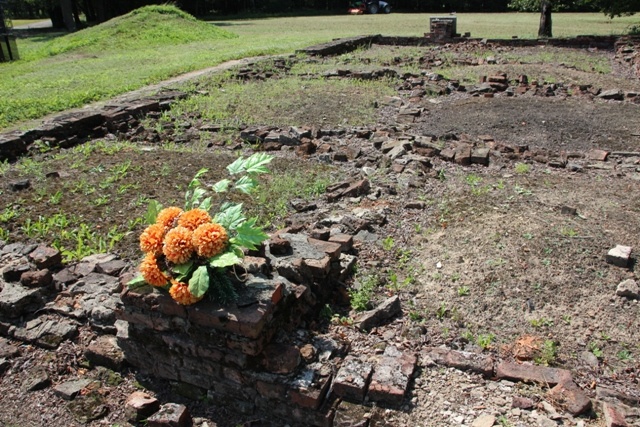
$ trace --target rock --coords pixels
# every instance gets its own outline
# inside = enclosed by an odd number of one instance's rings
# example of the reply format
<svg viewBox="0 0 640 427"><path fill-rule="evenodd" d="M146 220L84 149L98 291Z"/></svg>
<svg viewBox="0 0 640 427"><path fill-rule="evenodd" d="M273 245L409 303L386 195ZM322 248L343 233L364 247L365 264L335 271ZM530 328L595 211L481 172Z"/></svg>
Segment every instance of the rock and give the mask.
<svg viewBox="0 0 640 427"><path fill-rule="evenodd" d="M2 279L8 282L18 282L23 274L31 270L30 264L23 257L19 257L21 258L11 260L5 263L1 270L2 274Z"/></svg>
<svg viewBox="0 0 640 427"><path fill-rule="evenodd" d="M162 405L159 411L148 418L146 426L150 427L190 427L192 424L192 419L185 405L170 403L166 403L168 404Z"/></svg>
<svg viewBox="0 0 640 427"><path fill-rule="evenodd" d="M603 162L607 160L609 153L608 151L596 149L593 149L588 151L586 155L587 159L594 161L599 161Z"/></svg>
<svg viewBox="0 0 640 427"><path fill-rule="evenodd" d="M369 388L368 395L369 399L376 402L393 405L398 405L402 403L410 381L416 366L416 357L407 353L400 352L396 347L388 346L385 351L383 356L374 367L374 371Z"/></svg>
<svg viewBox="0 0 640 427"><path fill-rule="evenodd" d="M496 377L499 379L504 379L523 382L532 382L552 386L566 382L571 381L571 372L567 370L527 364L520 364L503 361L498 364L496 370Z"/></svg>
<svg viewBox="0 0 640 427"><path fill-rule="evenodd" d="M355 323L359 329L367 331L374 327L381 325L384 322L401 313L401 305L399 296L395 295L389 298L373 310L368 311L362 314L356 319Z"/></svg>
<svg viewBox="0 0 640 427"><path fill-rule="evenodd" d="M605 421L606 427L628 427L628 423L626 421L624 416L619 409L615 406L609 403L603 403L603 410Z"/></svg>
<svg viewBox="0 0 640 427"><path fill-rule="evenodd" d="M589 366L596 368L599 366L599 362L598 358L591 352L586 350L580 354L580 359L584 362Z"/></svg>
<svg viewBox="0 0 640 427"><path fill-rule="evenodd" d="M640 299L640 289L636 281L632 279L628 279L618 284L616 291L616 295L630 299Z"/></svg>
<svg viewBox="0 0 640 427"><path fill-rule="evenodd" d="M53 278L51 271L47 269L41 270L24 272L21 276L20 280L23 285L31 288L36 287L45 287L49 286L52 282Z"/></svg>
<svg viewBox="0 0 640 427"><path fill-rule="evenodd" d="M87 359L93 364L106 367L117 371L122 369L125 363L124 354L122 350L117 343L117 340L115 336L103 335L105 336L100 336L87 347L84 354Z"/></svg>
<svg viewBox="0 0 640 427"><path fill-rule="evenodd" d="M24 190L29 188L30 186L30 180L26 179L27 180L22 180L16 181L9 183L9 188L10 190L15 192Z"/></svg>
<svg viewBox="0 0 640 427"><path fill-rule="evenodd" d="M485 165L483 166L488 166L489 162L490 148L477 148L472 150L471 157L471 163L476 164Z"/></svg>
<svg viewBox="0 0 640 427"><path fill-rule="evenodd" d="M57 348L60 343L67 339L74 338L78 333L78 327L77 323L71 320L56 318L48 318L45 316L41 316L27 322L25 327L16 328L14 334L15 338L25 341L33 343L44 348L53 349Z"/></svg>
<svg viewBox="0 0 640 427"><path fill-rule="evenodd" d="M369 426L371 415L370 408L357 404L351 403L346 401L342 401L336 410L333 423L333 427L365 427Z"/></svg>
<svg viewBox="0 0 640 427"><path fill-rule="evenodd" d="M19 347L11 344L4 338L0 338L0 358L13 358L20 355L20 351Z"/></svg>
<svg viewBox="0 0 640 427"><path fill-rule="evenodd" d="M597 98L599 98L607 100L623 100L624 98L624 92L618 89L610 89L612 90L608 90L604 91L597 95Z"/></svg>
<svg viewBox="0 0 640 427"><path fill-rule="evenodd" d="M41 390L49 386L51 382L49 375L43 367L36 367L35 369L27 373L27 378L22 382L21 389L26 392Z"/></svg>
<svg viewBox="0 0 640 427"><path fill-rule="evenodd" d="M149 417L160 409L160 404L158 400L147 393L140 391L135 391L127 399L125 405L125 415L128 420L134 422L141 421Z"/></svg>
<svg viewBox="0 0 640 427"><path fill-rule="evenodd" d="M108 407L105 399L99 392L94 390L86 395L80 396L68 404L68 408L74 419L81 423L85 424L103 417L108 414Z"/></svg>
<svg viewBox="0 0 640 427"><path fill-rule="evenodd" d="M104 274L112 276L117 276L129 265L125 261L121 260L114 259L106 262L101 262L97 263L95 268L95 272Z"/></svg>
<svg viewBox="0 0 640 427"><path fill-rule="evenodd" d="M623 393L619 391L600 386L596 386L596 396L598 400L602 401L615 402L616 400L621 402L628 406L639 408L640 404L637 397Z"/></svg>
<svg viewBox="0 0 640 427"><path fill-rule="evenodd" d="M456 148L455 152L455 156L454 160L456 164L464 166L470 165L472 156L471 147L465 144L461 144Z"/></svg>
<svg viewBox="0 0 640 427"><path fill-rule="evenodd" d="M94 254L84 258L77 264L73 267L72 272L74 274L81 277L88 275L96 270L97 264L110 262L116 259L116 256L113 254Z"/></svg>
<svg viewBox="0 0 640 427"><path fill-rule="evenodd" d="M517 408L526 410L530 410L536 406L536 402L533 400L529 398L520 396L514 396L512 399L512 403L511 407L513 408Z"/></svg>
<svg viewBox="0 0 640 427"><path fill-rule="evenodd" d="M491 427L495 424L496 419L495 415L489 414L483 414L481 415L475 419L471 425L471 427Z"/></svg>
<svg viewBox="0 0 640 427"><path fill-rule="evenodd" d="M34 312L41 307L43 302L41 296L41 292L40 288L27 288L19 284L11 283L4 283L0 296L0 315L11 318L19 317L24 314Z"/></svg>
<svg viewBox="0 0 640 427"><path fill-rule="evenodd" d="M566 206L562 206L561 209L561 214L573 216L577 214L577 209L572 207Z"/></svg>
<svg viewBox="0 0 640 427"><path fill-rule="evenodd" d="M611 249L608 253L606 257L606 262L617 266L625 268L628 266L632 249L631 247L627 246L620 245L616 245L616 247Z"/></svg>
<svg viewBox="0 0 640 427"><path fill-rule="evenodd" d="M81 379L77 380L67 381L57 385L53 389L54 393L65 400L73 400L77 396L80 391L89 385L93 381L90 379Z"/></svg>
<svg viewBox="0 0 640 427"><path fill-rule="evenodd" d="M300 348L300 354L302 358L305 362L309 363L315 360L317 353L317 351L315 347L311 344L306 344Z"/></svg>
<svg viewBox="0 0 640 427"><path fill-rule="evenodd" d="M37 268L40 269L54 268L59 266L62 261L62 257L61 252L53 248L46 246L40 245L32 252L28 256L31 261L34 262Z"/></svg>
<svg viewBox="0 0 640 427"><path fill-rule="evenodd" d="M568 412L574 416L577 416L585 413L591 410L592 406L592 402L586 394L572 381L567 381L558 384L550 390L548 394L554 401Z"/></svg>
<svg viewBox="0 0 640 427"><path fill-rule="evenodd" d="M479 373L486 377L491 377L493 373L494 358L490 355L487 355L469 352L458 351L439 347L441 348L427 348L420 354L427 356L435 363L466 371L470 371Z"/></svg>
<svg viewBox="0 0 640 427"><path fill-rule="evenodd" d="M300 363L301 356L298 347L276 343L271 343L262 351L262 363L261 363L265 370L277 374L290 374L297 368Z"/></svg>
<svg viewBox="0 0 640 427"><path fill-rule="evenodd" d="M338 396L356 403L361 403L364 399L371 376L373 372L373 366L369 363L360 360L353 356L347 356L337 373L332 386L333 393Z"/></svg>

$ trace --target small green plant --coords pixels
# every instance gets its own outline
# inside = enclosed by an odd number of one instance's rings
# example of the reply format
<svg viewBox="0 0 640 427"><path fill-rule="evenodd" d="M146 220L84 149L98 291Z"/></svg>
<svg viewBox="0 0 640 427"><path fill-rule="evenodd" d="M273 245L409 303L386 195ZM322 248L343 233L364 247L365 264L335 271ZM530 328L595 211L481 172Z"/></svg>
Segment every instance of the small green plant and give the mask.
<svg viewBox="0 0 640 427"><path fill-rule="evenodd" d="M437 179L443 182L446 180L446 174L444 170L445 169L439 169L437 173Z"/></svg>
<svg viewBox="0 0 640 427"><path fill-rule="evenodd" d="M61 190L57 191L57 192L50 196L49 201L50 204L55 205L56 205L60 203L62 199L63 193Z"/></svg>
<svg viewBox="0 0 640 427"><path fill-rule="evenodd" d="M578 233L575 229L568 227L564 227L560 230L560 234L563 236L571 238L575 237L579 234Z"/></svg>
<svg viewBox="0 0 640 427"><path fill-rule="evenodd" d="M531 168L532 167L528 164L522 163L516 163L514 169L515 173L520 174L527 174L530 172Z"/></svg>
<svg viewBox="0 0 640 427"><path fill-rule="evenodd" d="M557 349L558 345L555 341L551 340L545 340L543 344L539 354L534 360L538 365L550 366L553 365L557 357Z"/></svg>
<svg viewBox="0 0 640 427"><path fill-rule="evenodd" d="M566 314L562 315L562 320L566 325L570 325L572 320L571 316Z"/></svg>
<svg viewBox="0 0 640 427"><path fill-rule="evenodd" d="M379 278L375 275L364 276L361 280L356 280L357 286L349 292L351 307L356 311L364 311L371 308L371 302L375 290L379 284Z"/></svg>
<svg viewBox="0 0 640 427"><path fill-rule="evenodd" d="M445 302L442 302L436 311L436 316L438 320L442 320L449 315L449 310Z"/></svg>
<svg viewBox="0 0 640 427"><path fill-rule="evenodd" d="M459 297L462 297L470 295L470 291L469 287L465 286L459 286L461 287L457 288L457 293Z"/></svg>
<svg viewBox="0 0 640 427"><path fill-rule="evenodd" d="M621 361L629 361L633 359L630 351L626 349L622 349L624 350L620 350L616 355L617 358Z"/></svg>
<svg viewBox="0 0 640 427"><path fill-rule="evenodd" d="M588 350L599 359L603 357L604 353L603 351L596 342L592 341L588 343Z"/></svg>
<svg viewBox="0 0 640 427"><path fill-rule="evenodd" d="M3 210L0 214L0 223L5 223L17 217L18 217L18 209L14 207L5 207L4 212Z"/></svg>
<svg viewBox="0 0 640 427"><path fill-rule="evenodd" d="M393 238L390 236L388 236L382 240L381 243L384 250L389 251L393 248L395 243Z"/></svg>
<svg viewBox="0 0 640 427"><path fill-rule="evenodd" d="M471 343L475 341L475 338L472 332L468 330L466 330L461 334L461 338L462 338L468 342Z"/></svg>
<svg viewBox="0 0 640 427"><path fill-rule="evenodd" d="M482 181L481 177L473 173L468 175L465 178L465 182L472 187L476 187L479 186Z"/></svg>
<svg viewBox="0 0 640 427"><path fill-rule="evenodd" d="M554 323L553 320L547 319L543 317L542 318L536 319L532 319L531 318L530 323L534 328L551 327L555 324Z"/></svg>
<svg viewBox="0 0 640 427"><path fill-rule="evenodd" d="M529 233L525 233L521 236L525 239L528 240L532 240L534 236L532 235L534 234Z"/></svg>
<svg viewBox="0 0 640 427"><path fill-rule="evenodd" d="M533 194L532 191L525 188L521 186L516 184L513 188L514 188L514 192L519 195L526 196L530 196Z"/></svg>
<svg viewBox="0 0 640 427"><path fill-rule="evenodd" d="M490 348L492 345L495 339L495 335L491 333L486 333L488 334L479 334L476 339L476 344L484 350Z"/></svg>
<svg viewBox="0 0 640 427"><path fill-rule="evenodd" d="M500 426L505 427L511 427L513 426L511 422L508 420L506 416L502 415L497 418L497 422L498 422Z"/></svg>

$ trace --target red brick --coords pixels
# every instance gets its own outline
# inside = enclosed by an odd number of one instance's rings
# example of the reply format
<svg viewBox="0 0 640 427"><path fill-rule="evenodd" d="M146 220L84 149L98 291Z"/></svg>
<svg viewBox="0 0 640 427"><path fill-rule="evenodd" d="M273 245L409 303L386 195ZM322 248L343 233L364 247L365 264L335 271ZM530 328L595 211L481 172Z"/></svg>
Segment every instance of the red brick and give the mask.
<svg viewBox="0 0 640 427"><path fill-rule="evenodd" d="M586 155L589 160L599 161L603 162L607 160L609 153L608 151L596 149L593 149L588 151Z"/></svg>
<svg viewBox="0 0 640 427"><path fill-rule="evenodd" d="M331 383L331 376L326 377L322 377L312 387L298 387L289 390L289 398L291 402L303 408L318 409L321 405Z"/></svg>
<svg viewBox="0 0 640 427"><path fill-rule="evenodd" d="M628 427L628 423L626 422L625 418L615 406L608 403L603 403L603 410L605 421L606 427Z"/></svg>
<svg viewBox="0 0 640 427"><path fill-rule="evenodd" d="M373 371L373 366L352 356L347 356L337 374L332 387L333 393L338 396L356 402L363 402L367 388Z"/></svg>
<svg viewBox="0 0 640 427"><path fill-rule="evenodd" d="M301 358L299 349L294 346L275 343L271 343L266 347L262 353L262 365L266 371L278 374L290 374L297 368L300 363Z"/></svg>
<svg viewBox="0 0 640 427"><path fill-rule="evenodd" d="M339 258L341 251L341 243L336 243L329 241L324 241L311 238L308 238L308 243L315 247L317 249L327 254L332 260L336 260Z"/></svg>
<svg viewBox="0 0 640 427"><path fill-rule="evenodd" d="M385 354L374 368L374 373L372 377L368 392L369 400L395 405L401 404L406 392L410 380L416 365L416 357L406 353L402 353L392 347L388 347Z"/></svg>
<svg viewBox="0 0 640 427"><path fill-rule="evenodd" d="M592 406L592 403L588 396L571 380L558 384L549 391L549 395L551 399L561 405L566 411L575 416L583 414L591 410Z"/></svg>
<svg viewBox="0 0 640 427"><path fill-rule="evenodd" d="M325 278L330 271L331 264L331 260L328 256L321 259L304 259L304 265L308 268L311 273L313 277L320 278Z"/></svg>
<svg viewBox="0 0 640 427"><path fill-rule="evenodd" d="M571 373L568 370L538 366L526 364L520 364L509 362L500 362L496 369L496 377L499 379L505 379L514 381L529 382L533 382L545 385L552 386L562 383L572 381Z"/></svg>
<svg viewBox="0 0 640 427"><path fill-rule="evenodd" d="M476 372L488 377L493 376L494 361L493 357L489 355L467 352L463 352L442 348L429 348L422 353L431 358L435 363L447 366L466 371Z"/></svg>
<svg viewBox="0 0 640 427"><path fill-rule="evenodd" d="M467 165L471 164L471 147L464 144L457 147L455 151L455 158L454 160L456 164L463 165Z"/></svg>
<svg viewBox="0 0 640 427"><path fill-rule="evenodd" d="M329 237L329 242L336 243L340 245L341 252L345 252L350 250L353 245L353 236L346 234L336 234Z"/></svg>

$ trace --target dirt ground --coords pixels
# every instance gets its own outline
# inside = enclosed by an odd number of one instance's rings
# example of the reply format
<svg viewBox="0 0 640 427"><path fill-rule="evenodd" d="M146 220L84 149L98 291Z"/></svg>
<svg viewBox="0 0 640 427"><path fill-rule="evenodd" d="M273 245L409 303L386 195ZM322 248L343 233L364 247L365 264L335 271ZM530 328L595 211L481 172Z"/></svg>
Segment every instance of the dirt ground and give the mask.
<svg viewBox="0 0 640 427"><path fill-rule="evenodd" d="M605 263L606 252L617 245L632 246L634 260L640 247L640 105L629 100L613 101L569 94L475 97L466 92L409 100L406 91L398 93L411 108L422 108L422 114L411 122L397 123L397 110L383 105L370 129L389 131L392 136L429 135L440 141L466 138L477 143L489 135L494 142L544 153L547 159L564 158L568 167L556 168L534 156L516 159L495 152L488 166L462 166L433 157L431 172L397 171L374 154L373 142L356 138L329 140L344 149L355 143L363 154L354 161L331 163L330 175L333 182L367 176L376 197L358 197L331 204L319 195L317 211L289 214L284 223L303 224L310 229L329 216L359 212L374 221L373 238L357 241L358 273L348 285L358 288L367 277L378 282L371 306L396 293L402 301L402 316L364 336L345 320L357 314L348 307L331 307L339 316L323 324L324 330L352 339L354 350L371 355L381 343L419 352L423 347L445 345L454 349L492 353L507 360L520 357L524 340L534 344L530 357L540 364L571 369L578 385L594 398L597 385L640 399L640 306L637 301L615 295L618 284L627 279L639 280L635 259L629 269ZM178 203L186 183L199 168L222 169L235 155L231 149L214 146L204 151L167 151L160 145L141 142L142 152L128 148L112 153L97 149L85 158L55 158L49 152L35 156L45 164L40 171L12 165L1 178L5 183L29 176L37 184L27 193L3 192L0 209L20 205L21 215L3 223L13 241L29 240L22 228L25 217L49 216L62 211L93 219L105 229L128 222L131 212L145 210L132 196L119 196L112 186L108 212L96 204L83 205L70 196L60 204L35 203L41 186L44 200L67 185L86 178L89 187L98 188L102 172L131 159L134 172L118 182L118 186L135 185L138 195ZM598 407L589 417L573 418L558 408L555 416L545 404L545 390L504 381L497 382L453 369L424 365L418 370L403 407L385 411L386 426L470 426L482 412L496 415L496 425L511 426L563 425L605 426ZM51 372L54 384L88 367L82 366L82 349L92 336L85 330L76 343L67 342L55 351L26 346L0 381L0 426L80 426L49 389L25 394L19 386L24 369L38 363ZM129 425L123 418L124 398L142 385L164 401L188 402L197 425L235 426L250 420L207 402L185 400L167 382L142 378L132 369L101 388L108 400L109 414L86 425ZM531 66L531 74L543 73L558 84L564 78L601 88L640 92L640 81L616 62L610 74L571 70L552 64L501 64L476 67L474 73L488 76L503 70L511 77ZM305 159L281 150L274 168L277 174L318 167L318 155ZM140 224L133 224L112 250L127 260L137 261ZM511 409L511 398L516 395L534 398L538 405L530 411ZM593 149L630 153L599 162L583 157ZM630 425L640 425L638 405L626 414ZM62 172L62 182L36 176L54 171ZM77 159L85 163L81 173L68 166ZM599 51L595 53L614 63L613 52ZM319 99L317 109L337 107ZM562 207L575 208L575 215L564 214ZM79 193L78 197L95 199L97 195ZM405 57L402 48L393 48L399 57ZM516 58L520 52L515 48L508 53ZM212 173L211 182L222 177Z"/></svg>

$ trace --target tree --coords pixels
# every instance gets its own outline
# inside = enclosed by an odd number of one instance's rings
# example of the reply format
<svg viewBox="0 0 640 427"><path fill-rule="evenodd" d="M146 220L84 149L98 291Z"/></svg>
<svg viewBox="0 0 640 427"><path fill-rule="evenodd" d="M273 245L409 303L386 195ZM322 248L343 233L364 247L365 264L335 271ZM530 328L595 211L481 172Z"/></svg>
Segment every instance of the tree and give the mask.
<svg viewBox="0 0 640 427"><path fill-rule="evenodd" d="M512 0L508 6L511 9L522 11L541 11L540 24L538 33L538 37L552 37L552 11L600 11L612 18L616 16L631 15L640 12L640 0Z"/></svg>

